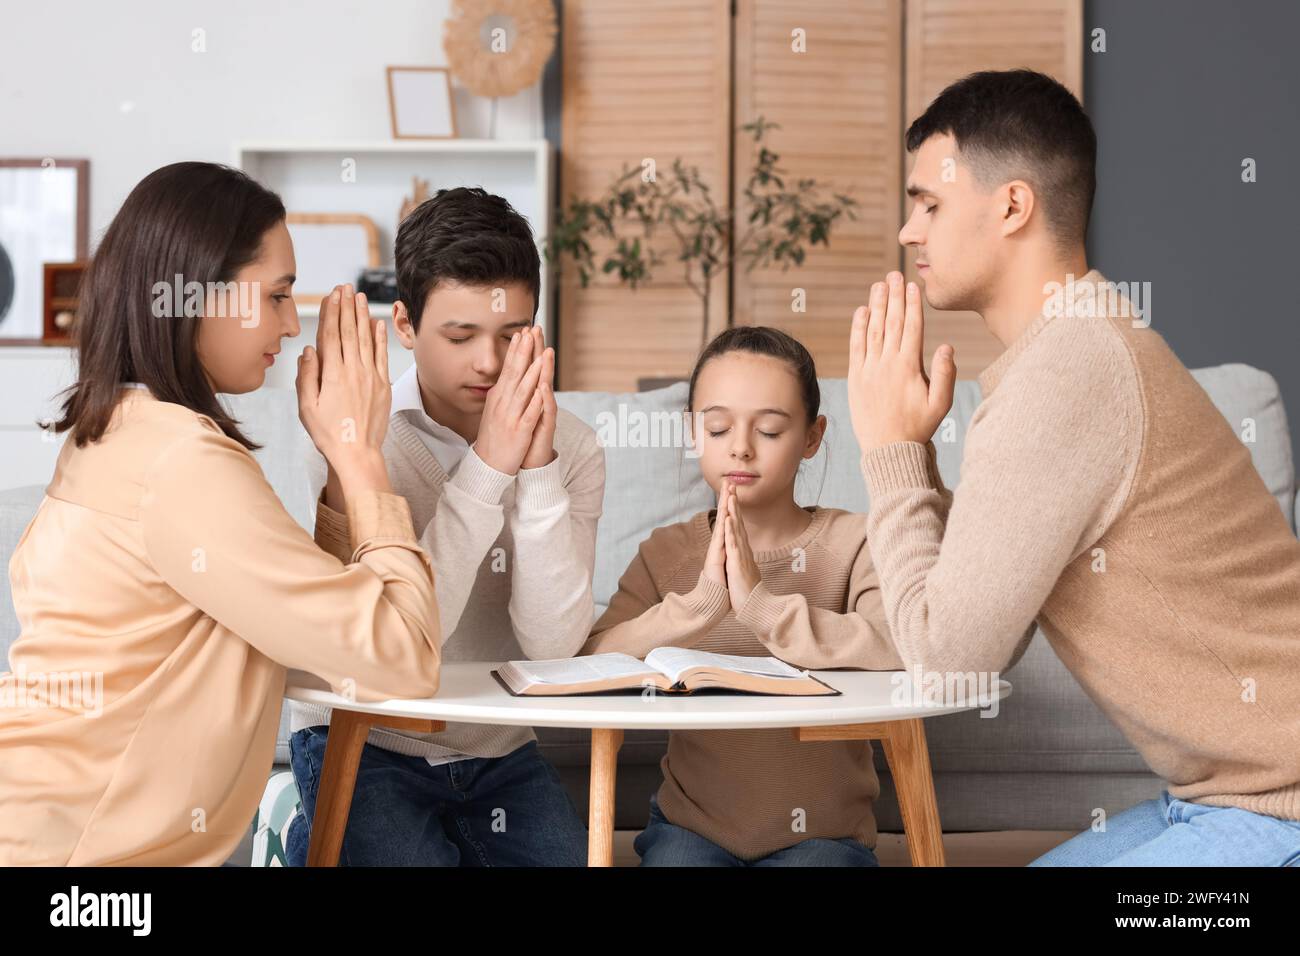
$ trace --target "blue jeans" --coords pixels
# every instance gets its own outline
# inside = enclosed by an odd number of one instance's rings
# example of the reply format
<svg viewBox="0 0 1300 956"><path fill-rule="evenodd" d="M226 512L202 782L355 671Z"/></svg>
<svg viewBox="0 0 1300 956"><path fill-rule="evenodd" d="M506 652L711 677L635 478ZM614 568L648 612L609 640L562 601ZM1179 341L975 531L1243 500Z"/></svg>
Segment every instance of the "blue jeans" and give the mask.
<svg viewBox="0 0 1300 956"><path fill-rule="evenodd" d="M555 768L540 755L535 739L500 758L470 758L432 767L424 758L396 754L368 744L364 745L339 863L348 866L585 866L587 851L587 831ZM296 815L286 839L286 858L291 866L304 866L329 728L322 725L302 729L290 737L291 765L305 812Z"/></svg>
<svg viewBox="0 0 1300 956"><path fill-rule="evenodd" d="M1286 867L1300 866L1300 822L1285 820L1237 808L1207 806L1174 798L1165 790L1159 798L1143 802L1108 820L1105 832L1084 831L1032 862L1029 866L1253 866Z"/></svg>
<svg viewBox="0 0 1300 956"><path fill-rule="evenodd" d="M864 867L879 866L874 851L852 838L810 838L752 861L745 861L693 831L670 823L658 808L657 795L651 795L648 826L635 838L634 845L643 866L850 866Z"/></svg>

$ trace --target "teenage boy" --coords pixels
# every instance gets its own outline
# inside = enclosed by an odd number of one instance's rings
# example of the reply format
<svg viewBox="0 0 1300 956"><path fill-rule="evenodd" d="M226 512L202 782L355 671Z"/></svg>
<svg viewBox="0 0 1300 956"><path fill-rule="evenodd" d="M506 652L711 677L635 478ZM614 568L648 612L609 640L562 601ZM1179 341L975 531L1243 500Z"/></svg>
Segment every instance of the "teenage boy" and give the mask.
<svg viewBox="0 0 1300 956"><path fill-rule="evenodd" d="M1119 813L1034 861L1043 865L1297 865L1300 849L1300 546L1233 429L1133 302L1087 265L1084 241L1095 188L1096 135L1080 104L1062 85L1041 74L1019 71L976 73L945 89L908 131L906 145L916 158L906 190L915 205L898 238L916 257L927 300L934 308L976 311L1007 350L979 376L984 400L970 419L959 483L947 518L929 476L926 445L950 409L956 371L951 347L938 347L927 379L922 364L923 315L919 289L892 272L853 317L849 381L851 412L871 501L867 535L893 637L906 665L924 673L1000 671L1035 621L1081 686L1168 785L1159 797Z"/></svg>
<svg viewBox="0 0 1300 956"><path fill-rule="evenodd" d="M477 188L441 189L401 222L395 252L399 300L392 313L398 338L414 355L414 365L393 384L390 426L383 448L394 491L405 496L433 567L442 627L444 661L565 658L577 654L593 621L592 581L597 523L602 508L605 457L593 431L574 415L557 409L553 391L554 354L535 325L540 279L540 259L529 224L503 199ZM450 722L442 733L421 733L375 728L364 747L341 854L343 865L584 865L587 832L555 769L540 755L531 728ZM292 866L304 863L328 732L329 710L296 703L291 705L291 763L305 812L292 825L285 850ZM325 487L317 506L318 540L345 561L350 557L347 519L335 477L315 454L310 462L314 493Z"/></svg>

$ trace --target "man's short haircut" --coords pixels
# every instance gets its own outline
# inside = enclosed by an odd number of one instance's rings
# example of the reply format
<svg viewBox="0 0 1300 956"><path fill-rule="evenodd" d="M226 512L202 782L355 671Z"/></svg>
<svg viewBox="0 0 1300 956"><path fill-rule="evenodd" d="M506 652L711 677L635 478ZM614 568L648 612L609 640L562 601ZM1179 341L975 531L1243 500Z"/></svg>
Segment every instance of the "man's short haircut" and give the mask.
<svg viewBox="0 0 1300 956"><path fill-rule="evenodd" d="M1015 179L1024 179L1033 188L1054 238L1063 246L1084 242L1096 187L1096 134L1077 97L1055 79L1029 69L975 72L948 86L910 126L906 135L906 150L914 153L930 136L952 134L964 160L983 187L992 188Z"/></svg>
<svg viewBox="0 0 1300 956"><path fill-rule="evenodd" d="M429 294L439 283L450 282L474 288L494 288L510 282L520 282L533 293L533 319L538 312L540 289L540 256L529 222L504 199L475 186L438 190L435 195L418 206L399 226L395 244L395 260L398 297L405 304L413 328L418 332L422 309Z"/></svg>

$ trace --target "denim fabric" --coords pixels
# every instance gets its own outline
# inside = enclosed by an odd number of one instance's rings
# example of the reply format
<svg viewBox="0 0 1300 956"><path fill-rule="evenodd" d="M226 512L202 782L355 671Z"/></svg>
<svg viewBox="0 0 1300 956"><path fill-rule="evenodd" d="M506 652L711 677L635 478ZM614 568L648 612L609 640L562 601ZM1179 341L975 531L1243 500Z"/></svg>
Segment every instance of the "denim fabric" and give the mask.
<svg viewBox="0 0 1300 956"><path fill-rule="evenodd" d="M348 866L584 866L587 853L587 831L555 768L538 751L536 741L531 741L501 758L471 758L433 766L422 758L396 754L368 744L364 745L339 863ZM304 866L329 728L323 725L301 729L290 738L291 765L305 812L296 816L287 835L286 856L291 866Z"/></svg>
<svg viewBox="0 0 1300 956"><path fill-rule="evenodd" d="M1282 867L1300 866L1300 822L1284 820L1237 808L1208 806L1172 798L1166 789L1159 798L1143 802L1108 820L1105 831L1084 831L1030 863L1030 866L1255 866Z"/></svg>
<svg viewBox="0 0 1300 956"><path fill-rule="evenodd" d="M650 815L647 827L635 838L634 845L643 866L850 866L864 867L879 866L873 850L851 838L826 839L818 838L807 839L753 861L745 861L693 831L670 823L659 809L656 794L650 798Z"/></svg>

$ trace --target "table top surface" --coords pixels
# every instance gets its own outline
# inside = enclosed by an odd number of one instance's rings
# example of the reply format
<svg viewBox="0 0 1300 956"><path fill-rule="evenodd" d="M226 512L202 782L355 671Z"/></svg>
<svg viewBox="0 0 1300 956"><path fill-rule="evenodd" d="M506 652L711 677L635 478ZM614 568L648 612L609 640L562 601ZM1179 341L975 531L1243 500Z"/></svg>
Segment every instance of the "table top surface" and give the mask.
<svg viewBox="0 0 1300 956"><path fill-rule="evenodd" d="M937 716L992 706L1012 693L1009 682L984 680L967 690L963 684L956 703L941 701L942 689L925 681L918 688L906 672L876 672L837 670L809 671L842 694L823 697L788 697L735 694L678 695L630 693L546 698L511 696L491 674L498 662L443 662L439 692L431 699L355 702L332 692L323 680L302 671L289 671L285 693L287 699L369 713L461 722L529 726L638 729L727 729L800 727L884 721Z"/></svg>

